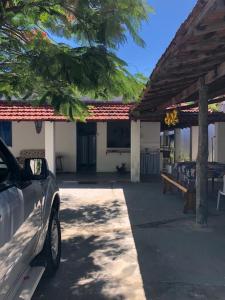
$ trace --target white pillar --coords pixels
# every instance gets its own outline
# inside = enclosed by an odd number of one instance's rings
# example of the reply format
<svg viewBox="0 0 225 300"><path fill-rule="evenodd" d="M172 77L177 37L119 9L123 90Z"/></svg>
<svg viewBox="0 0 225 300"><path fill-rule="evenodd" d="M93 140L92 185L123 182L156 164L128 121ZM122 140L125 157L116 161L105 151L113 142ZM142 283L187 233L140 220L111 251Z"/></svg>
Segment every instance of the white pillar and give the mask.
<svg viewBox="0 0 225 300"><path fill-rule="evenodd" d="M219 123L215 123L215 147L214 154L215 160L216 162L225 163L225 137L224 139L225 133L225 123L223 122Z"/></svg>
<svg viewBox="0 0 225 300"><path fill-rule="evenodd" d="M198 126L192 126L191 129L191 145L192 149L191 154L192 155L191 159L192 161L196 161L197 160L198 148L198 130L199 132Z"/></svg>
<svg viewBox="0 0 225 300"><path fill-rule="evenodd" d="M55 158L55 123L46 121L45 124L45 157L48 163L49 170L54 174L56 173Z"/></svg>
<svg viewBox="0 0 225 300"><path fill-rule="evenodd" d="M140 120L136 121L131 121L131 182L139 182L140 180Z"/></svg>
<svg viewBox="0 0 225 300"><path fill-rule="evenodd" d="M175 162L179 162L181 159L181 129L175 129Z"/></svg>

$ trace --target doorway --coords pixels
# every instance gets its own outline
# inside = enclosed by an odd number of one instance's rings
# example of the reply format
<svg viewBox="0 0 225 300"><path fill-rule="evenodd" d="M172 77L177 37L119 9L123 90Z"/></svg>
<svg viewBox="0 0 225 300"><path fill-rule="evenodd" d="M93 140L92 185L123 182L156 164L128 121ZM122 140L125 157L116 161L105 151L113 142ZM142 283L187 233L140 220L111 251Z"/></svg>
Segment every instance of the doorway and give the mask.
<svg viewBox="0 0 225 300"><path fill-rule="evenodd" d="M80 171L91 171L96 172L96 123L94 122L90 122L86 123L77 123L77 170Z"/></svg>

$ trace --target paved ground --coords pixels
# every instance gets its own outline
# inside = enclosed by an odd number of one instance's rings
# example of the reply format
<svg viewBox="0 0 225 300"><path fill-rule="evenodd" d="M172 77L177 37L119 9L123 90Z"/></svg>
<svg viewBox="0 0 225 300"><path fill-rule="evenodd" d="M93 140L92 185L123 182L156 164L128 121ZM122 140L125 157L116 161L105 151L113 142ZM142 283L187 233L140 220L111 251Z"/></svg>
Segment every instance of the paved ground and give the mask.
<svg viewBox="0 0 225 300"><path fill-rule="evenodd" d="M141 300L145 298L141 276L137 259L137 254L133 238L123 191L121 188L113 188L111 184L101 186L93 184L90 186L84 185L72 184L74 188L70 188L71 184L67 184L62 191L61 219L62 229L62 259L61 266L55 278L51 280L42 280L32 300L43 299L65 300L76 299L89 300L118 299Z"/></svg>
<svg viewBox="0 0 225 300"><path fill-rule="evenodd" d="M200 228L195 225L195 218L192 214L183 216L182 212L183 202L180 194L175 193L163 196L160 182L153 182L149 184L124 186L124 193L127 204L137 250L140 269L142 276L147 299L160 300L225 300L225 216L224 211L221 213L216 213L215 208L215 193L213 198L209 197L211 214L209 218L209 224L207 228Z"/></svg>
<svg viewBox="0 0 225 300"><path fill-rule="evenodd" d="M183 202L180 194L162 195L160 182L154 180L150 183L134 184L125 183L104 185L96 184L82 185L77 184L75 189L65 189L63 193L62 216L63 240L63 254L61 268L54 279L46 282L42 280L33 300L48 299L116 300L131 299L164 300L225 300L225 213L215 213L215 199L210 198L210 210L209 227L201 229L195 226L195 219L193 215L182 215ZM73 186L69 182L67 187Z"/></svg>

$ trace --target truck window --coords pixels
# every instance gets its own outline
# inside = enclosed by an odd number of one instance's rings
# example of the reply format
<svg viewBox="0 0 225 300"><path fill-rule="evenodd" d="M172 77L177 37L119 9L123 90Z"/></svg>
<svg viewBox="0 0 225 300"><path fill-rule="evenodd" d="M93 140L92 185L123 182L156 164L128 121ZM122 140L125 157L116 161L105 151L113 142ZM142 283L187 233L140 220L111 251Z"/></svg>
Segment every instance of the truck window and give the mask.
<svg viewBox="0 0 225 300"><path fill-rule="evenodd" d="M3 157L2 156L1 152L0 154L0 183L2 183L8 179L9 174L9 170L7 165Z"/></svg>

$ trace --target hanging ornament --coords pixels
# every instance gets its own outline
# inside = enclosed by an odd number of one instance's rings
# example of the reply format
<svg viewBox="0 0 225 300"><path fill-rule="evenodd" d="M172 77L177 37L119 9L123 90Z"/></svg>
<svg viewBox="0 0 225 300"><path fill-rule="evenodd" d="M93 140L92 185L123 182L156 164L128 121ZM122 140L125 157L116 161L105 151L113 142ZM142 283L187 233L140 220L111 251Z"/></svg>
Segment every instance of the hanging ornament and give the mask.
<svg viewBox="0 0 225 300"><path fill-rule="evenodd" d="M36 133L39 134L41 133L42 127L42 121L37 120L37 121L34 122L35 124Z"/></svg>
<svg viewBox="0 0 225 300"><path fill-rule="evenodd" d="M179 123L178 111L174 109L173 111L167 112L165 117L164 120L165 124L168 126L174 126Z"/></svg>

